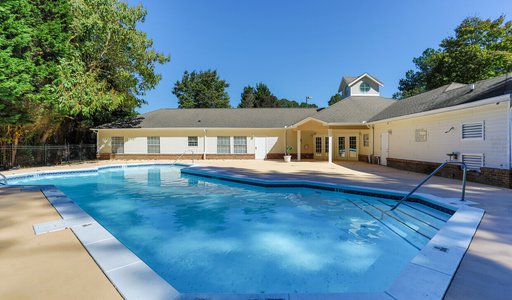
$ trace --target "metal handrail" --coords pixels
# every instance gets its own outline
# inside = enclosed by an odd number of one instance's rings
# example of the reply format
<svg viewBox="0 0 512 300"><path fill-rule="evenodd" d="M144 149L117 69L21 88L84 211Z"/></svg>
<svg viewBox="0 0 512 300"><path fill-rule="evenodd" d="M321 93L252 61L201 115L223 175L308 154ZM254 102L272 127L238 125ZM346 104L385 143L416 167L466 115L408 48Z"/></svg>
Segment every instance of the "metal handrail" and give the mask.
<svg viewBox="0 0 512 300"><path fill-rule="evenodd" d="M3 180L3 184L0 180L0 184L2 185L6 185L8 184L7 177L1 173L0 174L0 179Z"/></svg>
<svg viewBox="0 0 512 300"><path fill-rule="evenodd" d="M461 192L461 200L459 201L465 201L464 197L465 197L466 176L467 172L467 167L465 163L461 162L446 161L443 163L438 167L429 175L413 189L410 193L405 196L396 204L389 210L392 211L398 207L401 203L405 201L413 194L425 183L432 177L441 169L446 165L449 164L461 165L463 169L463 174Z"/></svg>
<svg viewBox="0 0 512 300"><path fill-rule="evenodd" d="M170 165L175 165L182 157L182 156L188 152L191 152L192 154L192 163L194 163L195 162L194 157L194 151L190 149L186 150Z"/></svg>

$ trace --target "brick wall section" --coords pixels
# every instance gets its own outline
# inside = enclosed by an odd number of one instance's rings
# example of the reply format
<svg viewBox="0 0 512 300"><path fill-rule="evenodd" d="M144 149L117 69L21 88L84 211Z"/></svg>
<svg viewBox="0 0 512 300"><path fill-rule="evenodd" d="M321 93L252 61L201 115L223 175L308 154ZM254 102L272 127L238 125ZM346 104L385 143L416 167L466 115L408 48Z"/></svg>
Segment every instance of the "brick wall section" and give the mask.
<svg viewBox="0 0 512 300"><path fill-rule="evenodd" d="M369 160L370 155L365 155L359 154L358 156L358 160L362 162L367 162L368 164Z"/></svg>
<svg viewBox="0 0 512 300"><path fill-rule="evenodd" d="M512 188L512 169L501 169L482 167L480 172L469 171L467 175L467 180L469 181L502 187ZM399 159L395 158L387 158L387 166L398 169L428 174L435 170L439 165L439 163L426 162L420 161ZM459 166L453 165L447 165L435 175L448 178L462 179L462 170Z"/></svg>
<svg viewBox="0 0 512 300"><path fill-rule="evenodd" d="M161 159L174 160L178 158L182 154L118 154L102 153L97 156L99 160L100 159ZM255 154L207 154L205 159L255 159ZM201 154L185 154L180 158L183 160L189 160L193 159L198 160L204 159L202 152Z"/></svg>

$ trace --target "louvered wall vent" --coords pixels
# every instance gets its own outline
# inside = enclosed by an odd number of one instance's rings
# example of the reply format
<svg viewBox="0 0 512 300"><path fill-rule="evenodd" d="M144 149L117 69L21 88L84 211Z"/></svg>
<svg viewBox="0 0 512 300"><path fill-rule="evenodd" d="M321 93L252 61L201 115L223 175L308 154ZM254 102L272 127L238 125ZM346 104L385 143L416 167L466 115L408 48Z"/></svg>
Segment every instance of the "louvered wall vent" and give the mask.
<svg viewBox="0 0 512 300"><path fill-rule="evenodd" d="M470 123L462 124L462 139L484 139L484 122L480 122L476 123Z"/></svg>
<svg viewBox="0 0 512 300"><path fill-rule="evenodd" d="M481 171L480 170L480 168L484 166L484 158L483 154L462 154L462 162L464 162L469 170Z"/></svg>

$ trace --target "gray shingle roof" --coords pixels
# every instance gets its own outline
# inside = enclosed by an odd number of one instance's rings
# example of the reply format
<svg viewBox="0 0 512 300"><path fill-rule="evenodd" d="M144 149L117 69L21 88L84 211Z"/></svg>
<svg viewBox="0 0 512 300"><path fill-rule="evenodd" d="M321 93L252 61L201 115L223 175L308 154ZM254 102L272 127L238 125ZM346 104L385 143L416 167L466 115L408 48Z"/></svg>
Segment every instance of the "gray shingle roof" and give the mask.
<svg viewBox="0 0 512 300"><path fill-rule="evenodd" d="M313 118L329 123L361 123L370 120L375 115L384 109L396 102L396 100L391 99L378 96L351 96L340 101L314 115Z"/></svg>
<svg viewBox="0 0 512 300"><path fill-rule="evenodd" d="M420 94L398 101L374 116L370 121L375 121L434 110L477 101L493 97L512 93L512 72L501 76L476 82L472 91L472 84L463 85L459 84L449 84L427 92Z"/></svg>
<svg viewBox="0 0 512 300"><path fill-rule="evenodd" d="M318 111L314 108L264 108L232 109L214 109L161 109L142 114L139 124L135 122L116 122L103 125L98 129L115 128L283 128L294 124L314 114Z"/></svg>
<svg viewBox="0 0 512 300"><path fill-rule="evenodd" d="M357 78L359 77L347 76L346 76L341 79L345 79L346 84L350 84L351 83Z"/></svg>

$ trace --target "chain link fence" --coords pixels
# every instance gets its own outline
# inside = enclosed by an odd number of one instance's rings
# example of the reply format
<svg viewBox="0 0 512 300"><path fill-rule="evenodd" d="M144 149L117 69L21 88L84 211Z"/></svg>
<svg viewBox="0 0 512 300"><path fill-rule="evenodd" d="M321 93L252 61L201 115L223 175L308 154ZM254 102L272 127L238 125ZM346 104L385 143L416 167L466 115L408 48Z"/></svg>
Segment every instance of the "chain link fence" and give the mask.
<svg viewBox="0 0 512 300"><path fill-rule="evenodd" d="M81 144L77 145L49 145L35 146L19 145L15 148L11 145L0 146L0 169L9 169L15 167L28 167L33 166L56 165L64 163L97 159L96 158L96 144Z"/></svg>

